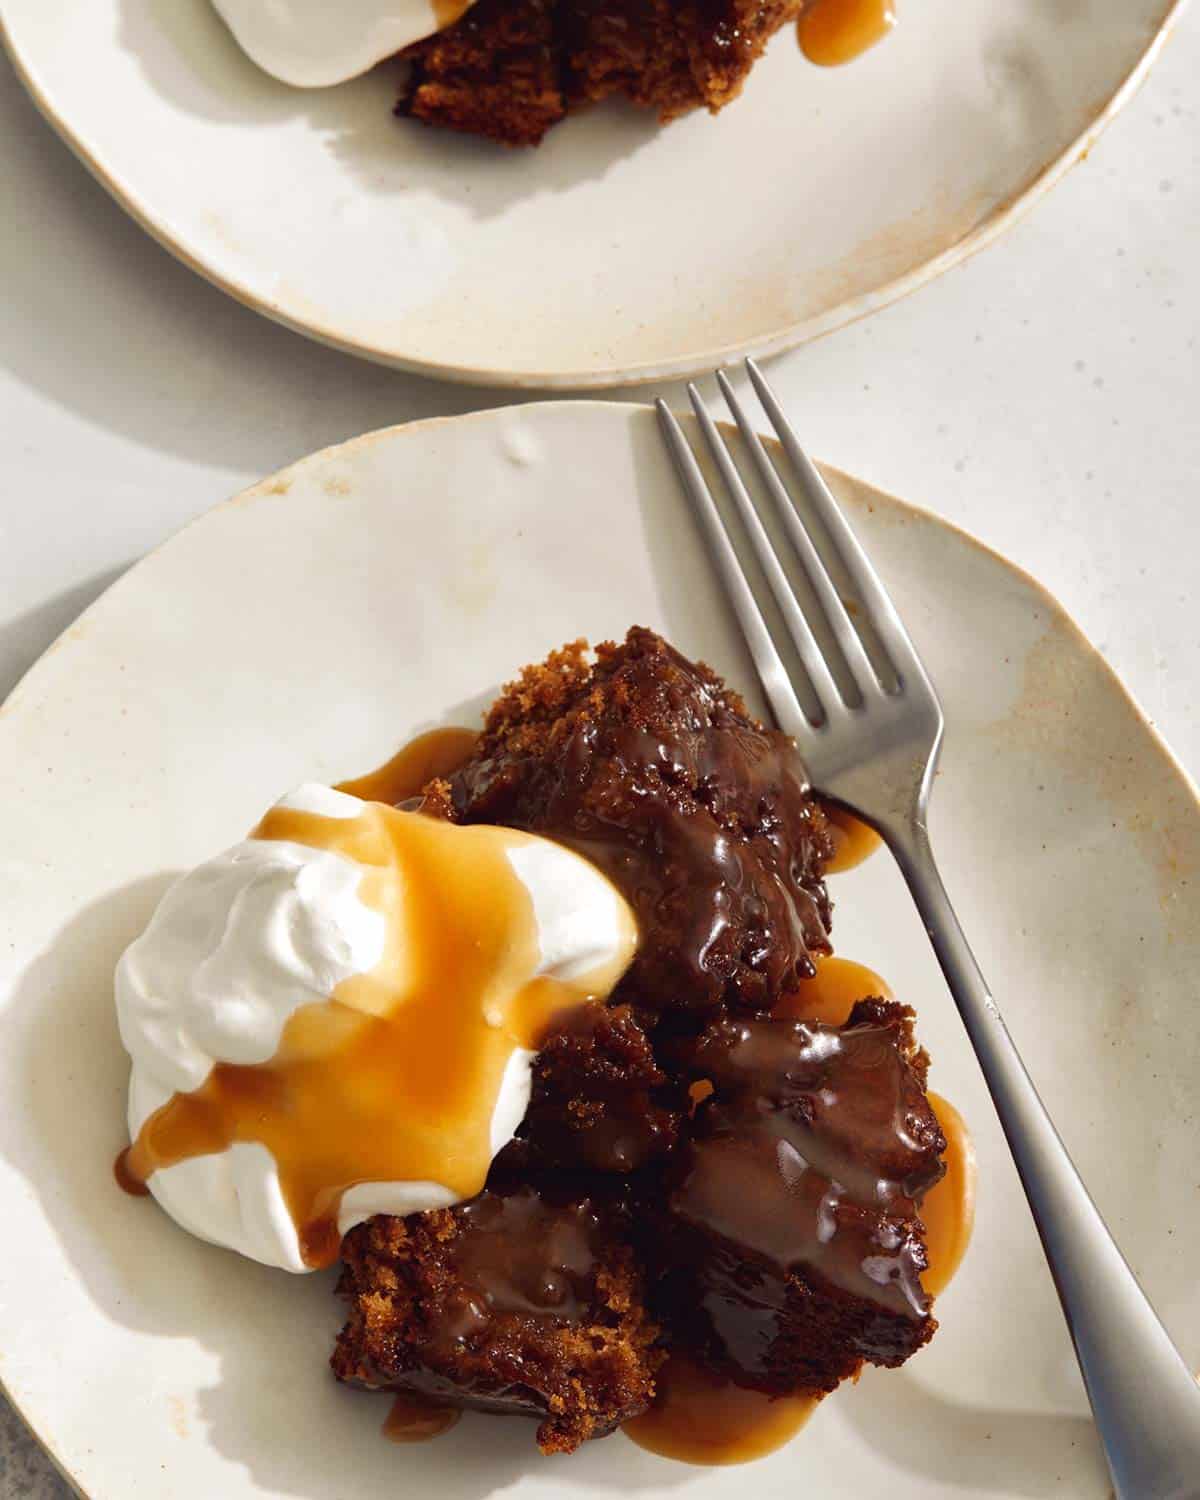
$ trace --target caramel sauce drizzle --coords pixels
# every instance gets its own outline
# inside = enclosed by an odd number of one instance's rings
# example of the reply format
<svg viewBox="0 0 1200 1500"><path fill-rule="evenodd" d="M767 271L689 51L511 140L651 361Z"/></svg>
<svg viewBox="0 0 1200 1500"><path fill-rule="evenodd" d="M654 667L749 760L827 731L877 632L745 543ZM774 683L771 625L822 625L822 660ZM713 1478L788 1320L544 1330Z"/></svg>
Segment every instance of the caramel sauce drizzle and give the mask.
<svg viewBox="0 0 1200 1500"><path fill-rule="evenodd" d="M365 867L358 896L385 917L385 954L373 971L348 978L326 1002L304 1006L288 1018L277 1053L263 1065L217 1064L199 1089L175 1095L146 1121L124 1160L127 1178L142 1183L160 1168L243 1141L261 1142L272 1151L306 1264L318 1268L334 1261L339 1253L338 1210L343 1193L358 1182L434 1180L465 1199L481 1191L491 1159L490 1122L505 1067L515 1047L533 1049L557 1012L610 989L631 957L636 940L631 918L620 961L570 983L531 977L541 952L532 901L505 852L530 836L492 827L463 828L370 802L353 820L277 808L268 813L252 837L293 841L345 855Z"/></svg>
<svg viewBox="0 0 1200 1500"><path fill-rule="evenodd" d="M867 998L894 999L893 992L885 980L873 970L855 961L836 956L813 955L817 973L813 978L801 980L795 989L782 997L772 1011L773 1018L810 1021L836 1026L844 1025L857 1001Z"/></svg>
<svg viewBox="0 0 1200 1500"><path fill-rule="evenodd" d="M444 30L456 23L465 13L471 4L471 0L431 0L438 30Z"/></svg>
<svg viewBox="0 0 1200 1500"><path fill-rule="evenodd" d="M834 840L834 854L826 868L826 874L838 874L855 868L873 854L883 844L880 835L863 821L845 809L832 803L822 803Z"/></svg>
<svg viewBox="0 0 1200 1500"><path fill-rule="evenodd" d="M919 1209L926 1228L926 1246L929 1265L922 1277L923 1288L935 1298L942 1294L956 1273L969 1245L974 1225L977 1166L973 1143L964 1120L953 1104L931 1090L927 1096L947 1142L944 1158L947 1173L926 1195Z"/></svg>
<svg viewBox="0 0 1200 1500"><path fill-rule="evenodd" d="M665 1457L697 1465L730 1465L751 1461L776 1450L797 1434L821 1399L809 1393L775 1398L722 1381L682 1356L671 1356L656 1378L656 1399L647 1411L623 1424L622 1430L639 1446Z"/></svg>
<svg viewBox="0 0 1200 1500"><path fill-rule="evenodd" d="M364 775L339 783L335 789L365 800L388 803L394 805L420 795L429 781L450 776L468 760L478 741L478 732L464 728L450 726L432 730L418 736L406 744L384 765Z"/></svg>
<svg viewBox="0 0 1200 1500"><path fill-rule="evenodd" d="M815 64L823 66L837 66L853 60L885 38L896 24L896 13L892 0L807 0L797 21L799 43L806 58Z"/></svg>

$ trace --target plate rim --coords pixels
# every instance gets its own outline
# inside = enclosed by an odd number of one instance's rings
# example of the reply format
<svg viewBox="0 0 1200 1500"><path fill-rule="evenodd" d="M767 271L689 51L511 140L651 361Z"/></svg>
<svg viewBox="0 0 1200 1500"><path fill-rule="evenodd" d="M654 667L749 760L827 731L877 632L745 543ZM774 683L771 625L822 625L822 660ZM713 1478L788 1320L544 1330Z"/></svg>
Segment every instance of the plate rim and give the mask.
<svg viewBox="0 0 1200 1500"><path fill-rule="evenodd" d="M1189 0L1164 0L1154 35L1111 95L1101 103L1079 135L1056 157L1038 167L1027 182L990 210L985 219L957 240L908 271L817 316L794 321L761 337L656 361L573 370L519 371L445 363L409 356L364 339L347 336L317 318L308 319L292 313L211 265L171 234L170 228L77 133L55 104L14 36L7 0L0 0L0 41L20 81L45 121L110 195L153 240L184 265L244 307L322 345L389 368L450 383L513 390L596 390L693 377L744 355L767 359L836 331L892 304L969 258L1001 236L1090 152L1104 130L1141 86L1176 27Z"/></svg>
<svg viewBox="0 0 1200 1500"><path fill-rule="evenodd" d="M359 449L436 426L502 421L518 414L525 420L551 410L596 410L622 413L629 422L655 417L654 407L642 402L595 400L570 401L553 399L388 425L327 446L303 456L205 509L143 554L60 632L22 675L0 704L0 723L14 708L47 659L79 636L78 629L115 592L123 588L164 550L174 545L187 532L214 519L218 514L265 496L287 494L282 484L299 470L329 462ZM831 464L819 465L825 474L846 479L857 489L896 514L907 515L943 528L966 546L1019 579L1076 651L1082 652L1147 733L1149 746L1176 776L1195 811L1200 816L1200 787L1115 669L1053 592L1022 566L931 507L907 500ZM0 1368L0 1392L56 1471L79 1500L92 1500L57 1454L53 1442L32 1419ZM718 422L717 426L732 436L737 431L729 422ZM779 445L773 436L763 435L768 447ZM697 421L689 412L682 417L687 426Z"/></svg>

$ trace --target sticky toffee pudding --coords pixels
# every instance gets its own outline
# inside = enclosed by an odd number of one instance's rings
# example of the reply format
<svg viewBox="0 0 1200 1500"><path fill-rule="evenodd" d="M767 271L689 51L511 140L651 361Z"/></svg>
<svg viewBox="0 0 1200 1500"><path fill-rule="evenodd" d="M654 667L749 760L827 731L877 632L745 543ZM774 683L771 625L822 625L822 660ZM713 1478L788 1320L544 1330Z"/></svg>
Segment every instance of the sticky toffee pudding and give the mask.
<svg viewBox="0 0 1200 1500"><path fill-rule="evenodd" d="M871 970L831 955L825 871L870 854L875 836L810 795L793 743L754 721L736 693L649 631L637 629L592 655L577 641L523 672L497 701L469 758L424 789L424 809L449 821L507 826L559 840L597 865L626 897L639 927L639 951L607 1003L577 1009L543 1038L524 1126L493 1167L483 1211L487 1221L520 1223L487 1201L520 1183L520 1213L541 1227L521 1247L522 1276L565 1300L512 1295L504 1233L477 1235L468 1267L453 1249L473 1206L403 1222L378 1220L350 1236L343 1287L352 1311L334 1357L335 1373L356 1383L535 1416L543 1450L561 1452L619 1425L650 1450L695 1463L738 1463L772 1450L800 1428L815 1403L865 1364L900 1365L935 1333L922 1202L942 1184L947 1141L925 1089L928 1060L915 1039L913 1015ZM582 1241L560 1225L563 1191L589 1191L588 1212L606 1223L603 1255L580 1254L571 1274L563 1245ZM939 1199L939 1244L958 1243L965 1175ZM529 1340L531 1377L517 1381L510 1351Z"/></svg>
<svg viewBox="0 0 1200 1500"><path fill-rule="evenodd" d="M376 967L335 987L330 1005L299 1006L283 1026L278 1054L261 1063L215 1065L202 1087L177 1093L148 1118L119 1164L119 1181L131 1192L197 1152L254 1142L271 1150L306 1265L343 1261L339 1290L349 1310L330 1362L338 1380L394 1398L384 1430L397 1443L437 1436L465 1409L532 1418L541 1450L561 1454L622 1427L645 1448L694 1463L734 1463L766 1454L797 1431L817 1402L868 1363L898 1367L934 1336L933 1300L952 1275L970 1234L974 1158L958 1113L927 1089L928 1059L915 1036L915 1016L873 971L832 954L826 874L870 852L874 837L812 795L793 742L757 722L719 678L645 629L591 652L579 641L526 668L493 705L483 730L424 735L377 772L340 788L361 801L328 817L276 808L254 836L351 854L364 866L363 903L386 911L391 870L412 898L401 950L390 938ZM513 845L550 841L550 854L603 876L633 935L600 966L538 979L536 903L514 874ZM339 1219L343 1195L392 1179L442 1189L441 1207ZM528 1104L498 1138L490 1112L513 1051L525 1059Z"/></svg>

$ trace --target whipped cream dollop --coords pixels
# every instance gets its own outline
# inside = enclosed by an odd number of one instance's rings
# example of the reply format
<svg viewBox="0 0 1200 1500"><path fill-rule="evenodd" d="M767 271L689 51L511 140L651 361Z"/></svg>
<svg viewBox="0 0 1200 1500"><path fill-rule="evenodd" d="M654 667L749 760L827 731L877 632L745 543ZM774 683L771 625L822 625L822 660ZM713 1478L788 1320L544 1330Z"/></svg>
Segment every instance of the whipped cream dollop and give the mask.
<svg viewBox="0 0 1200 1500"><path fill-rule="evenodd" d="M427 0L271 0L213 0L216 8L245 52L263 70L285 83L304 88L332 86L364 73L382 61L452 23L469 4L434 4Z"/></svg>
<svg viewBox="0 0 1200 1500"><path fill-rule="evenodd" d="M275 1058L289 1022L303 1007L355 1006L354 977L372 974L389 950L389 972L403 997L406 956L383 910L363 898L363 879L379 872L344 853L284 838L250 837L187 873L167 891L144 933L125 951L116 971L116 1001L121 1038L133 1061L127 1121L135 1142L145 1122L172 1098L202 1088L218 1063L253 1066ZM566 982L601 973L610 987L631 958L636 938L629 910L613 886L583 858L547 840L493 829L532 907L538 943L527 978ZM309 1269L273 1152L257 1140L237 1140L223 1148L154 1169L146 1182L161 1207L194 1235L296 1273ZM357 1181L342 1194L336 1222L340 1234L375 1214L401 1215L450 1205L464 1196L438 1181ZM491 1111L490 1146L493 1158L512 1138L529 1103L533 1049L513 1045ZM380 806L320 785L304 785L277 805L276 811L311 814L320 820L357 820ZM400 923L416 894L401 888L392 903ZM485 1024L501 1024L485 995ZM446 838L474 832L444 825Z"/></svg>

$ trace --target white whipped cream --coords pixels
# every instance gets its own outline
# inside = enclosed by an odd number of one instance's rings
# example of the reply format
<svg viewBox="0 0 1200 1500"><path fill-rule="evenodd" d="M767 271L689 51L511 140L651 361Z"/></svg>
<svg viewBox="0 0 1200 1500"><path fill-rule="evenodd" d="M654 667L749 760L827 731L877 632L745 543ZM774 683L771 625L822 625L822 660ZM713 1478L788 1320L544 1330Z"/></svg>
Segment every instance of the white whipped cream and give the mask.
<svg viewBox="0 0 1200 1500"><path fill-rule="evenodd" d="M288 1018L301 1006L330 1000L338 984L377 965L385 947L384 918L358 897L363 867L344 855L282 840L247 839L186 874L168 890L145 931L123 954L116 971L116 1001L121 1038L133 1061L128 1108L130 1138L175 1093L199 1088L217 1063L266 1063L276 1053ZM226 1150L155 1170L147 1185L160 1204L185 1230L269 1265L301 1273L306 1267L272 1152L262 1143L236 1143ZM582 858L545 839L525 839L505 852L529 894L538 930L540 960L533 975L568 980L617 960L628 947L629 917L622 899L605 878ZM438 1182L359 1183L343 1195L338 1226L341 1234L375 1214L402 1215L450 1205L460 1196ZM529 1104L533 1052L515 1047L504 1073L489 1127L493 1158L512 1138ZM278 805L327 817L355 818L364 807L359 798L309 783Z"/></svg>
<svg viewBox="0 0 1200 1500"><path fill-rule="evenodd" d="M441 29L444 24L431 0L213 0L216 7L244 51L263 70L284 82L302 88L332 86L367 72L378 63Z"/></svg>

